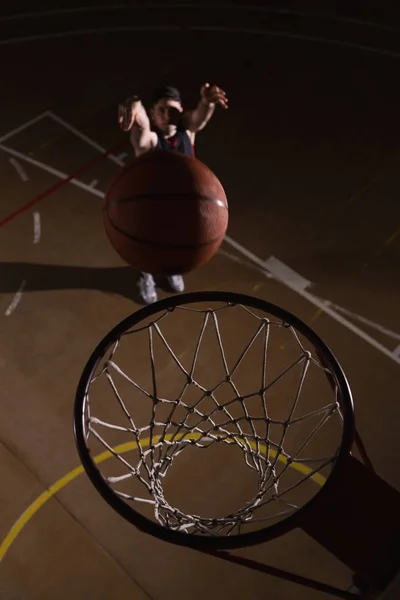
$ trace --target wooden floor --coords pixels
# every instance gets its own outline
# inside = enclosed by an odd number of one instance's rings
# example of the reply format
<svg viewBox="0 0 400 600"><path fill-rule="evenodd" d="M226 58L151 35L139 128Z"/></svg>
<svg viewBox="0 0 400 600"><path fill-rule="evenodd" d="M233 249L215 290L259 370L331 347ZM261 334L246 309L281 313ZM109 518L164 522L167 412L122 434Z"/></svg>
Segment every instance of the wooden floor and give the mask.
<svg viewBox="0 0 400 600"><path fill-rule="evenodd" d="M129 144L116 125L116 106L127 94L138 93L147 101L153 85L165 79L181 88L185 104L194 105L204 81L215 81L229 94L229 111L217 110L212 122L198 136L197 155L216 172L226 190L230 208L229 235L217 256L207 266L186 276L186 291L223 290L256 295L293 312L317 331L336 354L349 379L355 400L357 425L376 470L389 483L400 491L398 378L400 365L400 218L398 57L391 41L386 55L364 49L377 41L360 26L350 32L342 25L334 45L335 26L281 16L269 20L251 12L149 9L79 11L62 14L51 4L54 14L1 20L0 170L1 174L0 235L0 369L2 385L0 526L1 556L0 598L5 600L96 599L120 598L166 600L183 596L192 598L253 598L322 600L329 595L179 548L140 533L109 508L81 472L72 430L72 409L77 382L91 351L112 326L139 308L134 273L123 264L106 241L101 220L101 201L110 180L130 155ZM351 572L298 530L272 542L248 549L240 554L347 590L351 584ZM186 16L201 28L172 28L185 22ZM19 3L20 12L34 12L32 8ZM381 33L382 44L391 36ZM113 151L101 160L104 150Z"/></svg>

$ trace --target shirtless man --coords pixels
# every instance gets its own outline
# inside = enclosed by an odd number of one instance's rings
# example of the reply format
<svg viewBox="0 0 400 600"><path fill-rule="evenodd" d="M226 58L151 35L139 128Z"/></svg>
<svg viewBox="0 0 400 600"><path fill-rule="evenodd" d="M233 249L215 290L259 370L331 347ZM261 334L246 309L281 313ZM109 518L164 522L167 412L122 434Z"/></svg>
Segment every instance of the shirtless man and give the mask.
<svg viewBox="0 0 400 600"><path fill-rule="evenodd" d="M118 120L121 128L130 133L130 139L136 157L141 155L153 149L181 152L194 157L195 135L204 128L212 116L217 104L227 109L228 103L226 93L217 86L206 83L200 89L200 99L196 108L192 110L183 110L180 93L177 89L171 86L157 87L153 92L150 111L148 115L139 97L135 96L129 98L118 107ZM145 303L149 304L157 301L157 296L155 282L153 276L148 273L141 273L138 280L138 285L140 296ZM169 285L174 292L184 292L184 283L181 275L177 274L167 278Z"/></svg>

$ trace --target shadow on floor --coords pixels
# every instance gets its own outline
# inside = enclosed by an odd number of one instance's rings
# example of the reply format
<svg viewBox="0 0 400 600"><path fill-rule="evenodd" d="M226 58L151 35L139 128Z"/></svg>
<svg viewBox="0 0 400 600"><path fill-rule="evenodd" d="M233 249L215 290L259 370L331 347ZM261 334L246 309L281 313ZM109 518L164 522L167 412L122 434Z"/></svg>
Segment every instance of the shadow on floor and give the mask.
<svg viewBox="0 0 400 600"><path fill-rule="evenodd" d="M57 290L88 289L97 290L126 297L138 304L144 305L139 296L136 283L139 273L128 266L108 268L101 268L55 265L29 263L25 262L2 262L0 266L0 293L14 293L18 291L22 282L26 281L25 291L42 291ZM157 284L165 291L171 292L162 281L157 280Z"/></svg>

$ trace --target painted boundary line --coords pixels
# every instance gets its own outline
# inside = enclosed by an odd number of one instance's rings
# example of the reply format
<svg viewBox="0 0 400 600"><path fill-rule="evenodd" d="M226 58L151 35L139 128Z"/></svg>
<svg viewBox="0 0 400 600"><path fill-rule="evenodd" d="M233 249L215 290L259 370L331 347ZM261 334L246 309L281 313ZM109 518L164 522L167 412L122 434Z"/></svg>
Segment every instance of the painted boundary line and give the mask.
<svg viewBox="0 0 400 600"><path fill-rule="evenodd" d="M68 123L49 110L46 114L52 119L56 122L94 148L102 153L106 153L109 152L100 145L95 142L90 138ZM116 156L110 152L106 155L111 161L115 162L118 166L123 167L124 163L119 156Z"/></svg>
<svg viewBox="0 0 400 600"><path fill-rule="evenodd" d="M321 310L350 331L398 364L400 364L400 356L390 350L371 336L341 315L333 308L330 301L323 300L307 291L303 285L287 276L280 266L283 264L274 257L270 257L267 261L262 260L246 248L228 236L226 236L225 241L247 258L262 269L267 269L274 278Z"/></svg>
<svg viewBox="0 0 400 600"><path fill-rule="evenodd" d="M16 135L29 127L34 124L38 122L47 116L47 112L44 112L39 115L33 118L22 125L17 127L3 135L4 136L0 136L0 143L2 143L8 139Z"/></svg>
<svg viewBox="0 0 400 600"><path fill-rule="evenodd" d="M27 203L0 220L0 228L28 210L42 200L68 183L70 183L87 191L103 199L105 194L96 189L77 180L76 177L99 163L109 156L111 150L104 153L79 168L73 174L68 175L34 159L10 148L0 143L0 150L10 154L34 165L62 179ZM114 149L118 149L126 143L125 139L123 143L119 143Z"/></svg>
<svg viewBox="0 0 400 600"><path fill-rule="evenodd" d="M334 46L351 49L397 59L400 59L400 50L399 52L361 44L326 38L265 29L256 29L240 27L219 26L171 25L165 25L156 26L132 26L106 27L86 29L66 30L65 31L12 38L0 40L0 46L18 44L53 39L57 39L77 36L96 35L118 33L132 33L161 32L165 33L178 32L194 32L244 34L259 36L283 38Z"/></svg>
<svg viewBox="0 0 400 600"><path fill-rule="evenodd" d="M257 13L298 16L334 22L349 23L368 28L376 29L382 31L400 31L396 28L390 26L354 18L344 17L333 14L307 12L289 9L282 9L275 7L268 7L260 5L220 4L212 4L208 5L192 3L153 3L145 5L137 5L124 3L124 4L85 6L61 9L55 9L25 13L16 13L0 17L0 22L4 22L36 18L41 18L85 12L113 12L125 10L156 9L188 9L210 11L226 10L240 12L244 11Z"/></svg>
<svg viewBox="0 0 400 600"><path fill-rule="evenodd" d="M249 250L234 240L230 236L226 236L225 241L262 270L268 278L268 273L278 281L302 297L367 343L399 365L400 357L397 350L392 351L340 314L333 306L330 301L323 300L307 291L307 287L310 282L289 268L276 258L272 256L266 260L262 260ZM67 183L70 182L101 198L105 198L105 193L84 184L75 179L77 175L111 155L111 150L107 150L92 140L92 146L96 145L97 149L103 152L101 156L80 168L73 174L68 176L43 163L36 161L1 144L0 149L13 154L63 179L62 180L7 217L0 221L0 227L10 221L29 208ZM28 124L24 125L5 135L6 140L14 132L23 130ZM29 124L50 113L46 112L29 122Z"/></svg>
<svg viewBox="0 0 400 600"><path fill-rule="evenodd" d="M77 477L85 472L81 464L68 472L54 483L45 489L28 507L17 519L0 545L0 562L3 560L7 552L21 531L43 505ZM136 441L126 442L112 448L112 453L108 450L103 451L94 457L94 462L98 465L114 457L115 453L122 454L137 450L138 446L137 442ZM318 472L312 474L313 470L306 464L301 462L291 462L290 467L306 476L318 486L323 487L326 482L326 478ZM141 446L145 448L150 446L151 438L145 438L141 440ZM287 460L282 454L278 454L278 460L287 465ZM187 434L193 439L197 439L201 436L197 433ZM166 439L172 439L175 434L167 434ZM272 455L277 454L276 450L270 449ZM64 509L66 507L61 503Z"/></svg>

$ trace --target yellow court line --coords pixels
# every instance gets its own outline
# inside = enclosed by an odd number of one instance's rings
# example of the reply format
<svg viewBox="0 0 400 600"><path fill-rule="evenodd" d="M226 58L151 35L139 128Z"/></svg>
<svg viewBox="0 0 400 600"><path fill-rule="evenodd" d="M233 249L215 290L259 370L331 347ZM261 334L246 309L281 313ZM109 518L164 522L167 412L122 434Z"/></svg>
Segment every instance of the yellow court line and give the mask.
<svg viewBox="0 0 400 600"><path fill-rule="evenodd" d="M398 236L400 233L400 228L398 228L394 233L390 235L379 249L373 254L371 258L364 263L363 266L364 269L368 267L371 263L373 260L378 258L384 253L385 249L389 247Z"/></svg>
<svg viewBox="0 0 400 600"><path fill-rule="evenodd" d="M3 560L7 552L23 529L45 503L77 477L84 472L82 465L71 470L53 484L38 497L18 518L7 534L0 546L0 562ZM133 441L119 445L113 449L113 453L123 454L138 448L138 444ZM178 437L171 433L163 438L167 441L171 441L173 437L177 442L186 439L199 439L202 435L198 433L196 434L180 434ZM309 475L313 472L309 467L301 463L291 463L290 467L305 475ZM99 464L114 456L112 452L108 451L104 451L95 457L94 461ZM326 478L318 473L316 473L310 477L315 483L322 487L326 483ZM150 438L146 438L141 441L142 449L150 445ZM288 461L281 453L277 459L286 464ZM276 457L277 452L271 448L268 453L272 457ZM161 436L153 437L152 443L157 443ZM255 442L249 441L250 445L253 449L257 449ZM266 453L267 449L263 444L260 449Z"/></svg>
<svg viewBox="0 0 400 600"><path fill-rule="evenodd" d="M83 467L81 466L72 470L45 491L23 512L11 528L0 546L0 561L2 561L5 555L14 541L25 526L41 507L55 494L83 472Z"/></svg>
<svg viewBox="0 0 400 600"><path fill-rule="evenodd" d="M310 322L312 322L318 319L323 313L322 309L320 308L317 309L317 310L312 317L311 316Z"/></svg>
<svg viewBox="0 0 400 600"><path fill-rule="evenodd" d="M387 247L395 240L400 233L400 228L399 228L384 242L384 246Z"/></svg>

